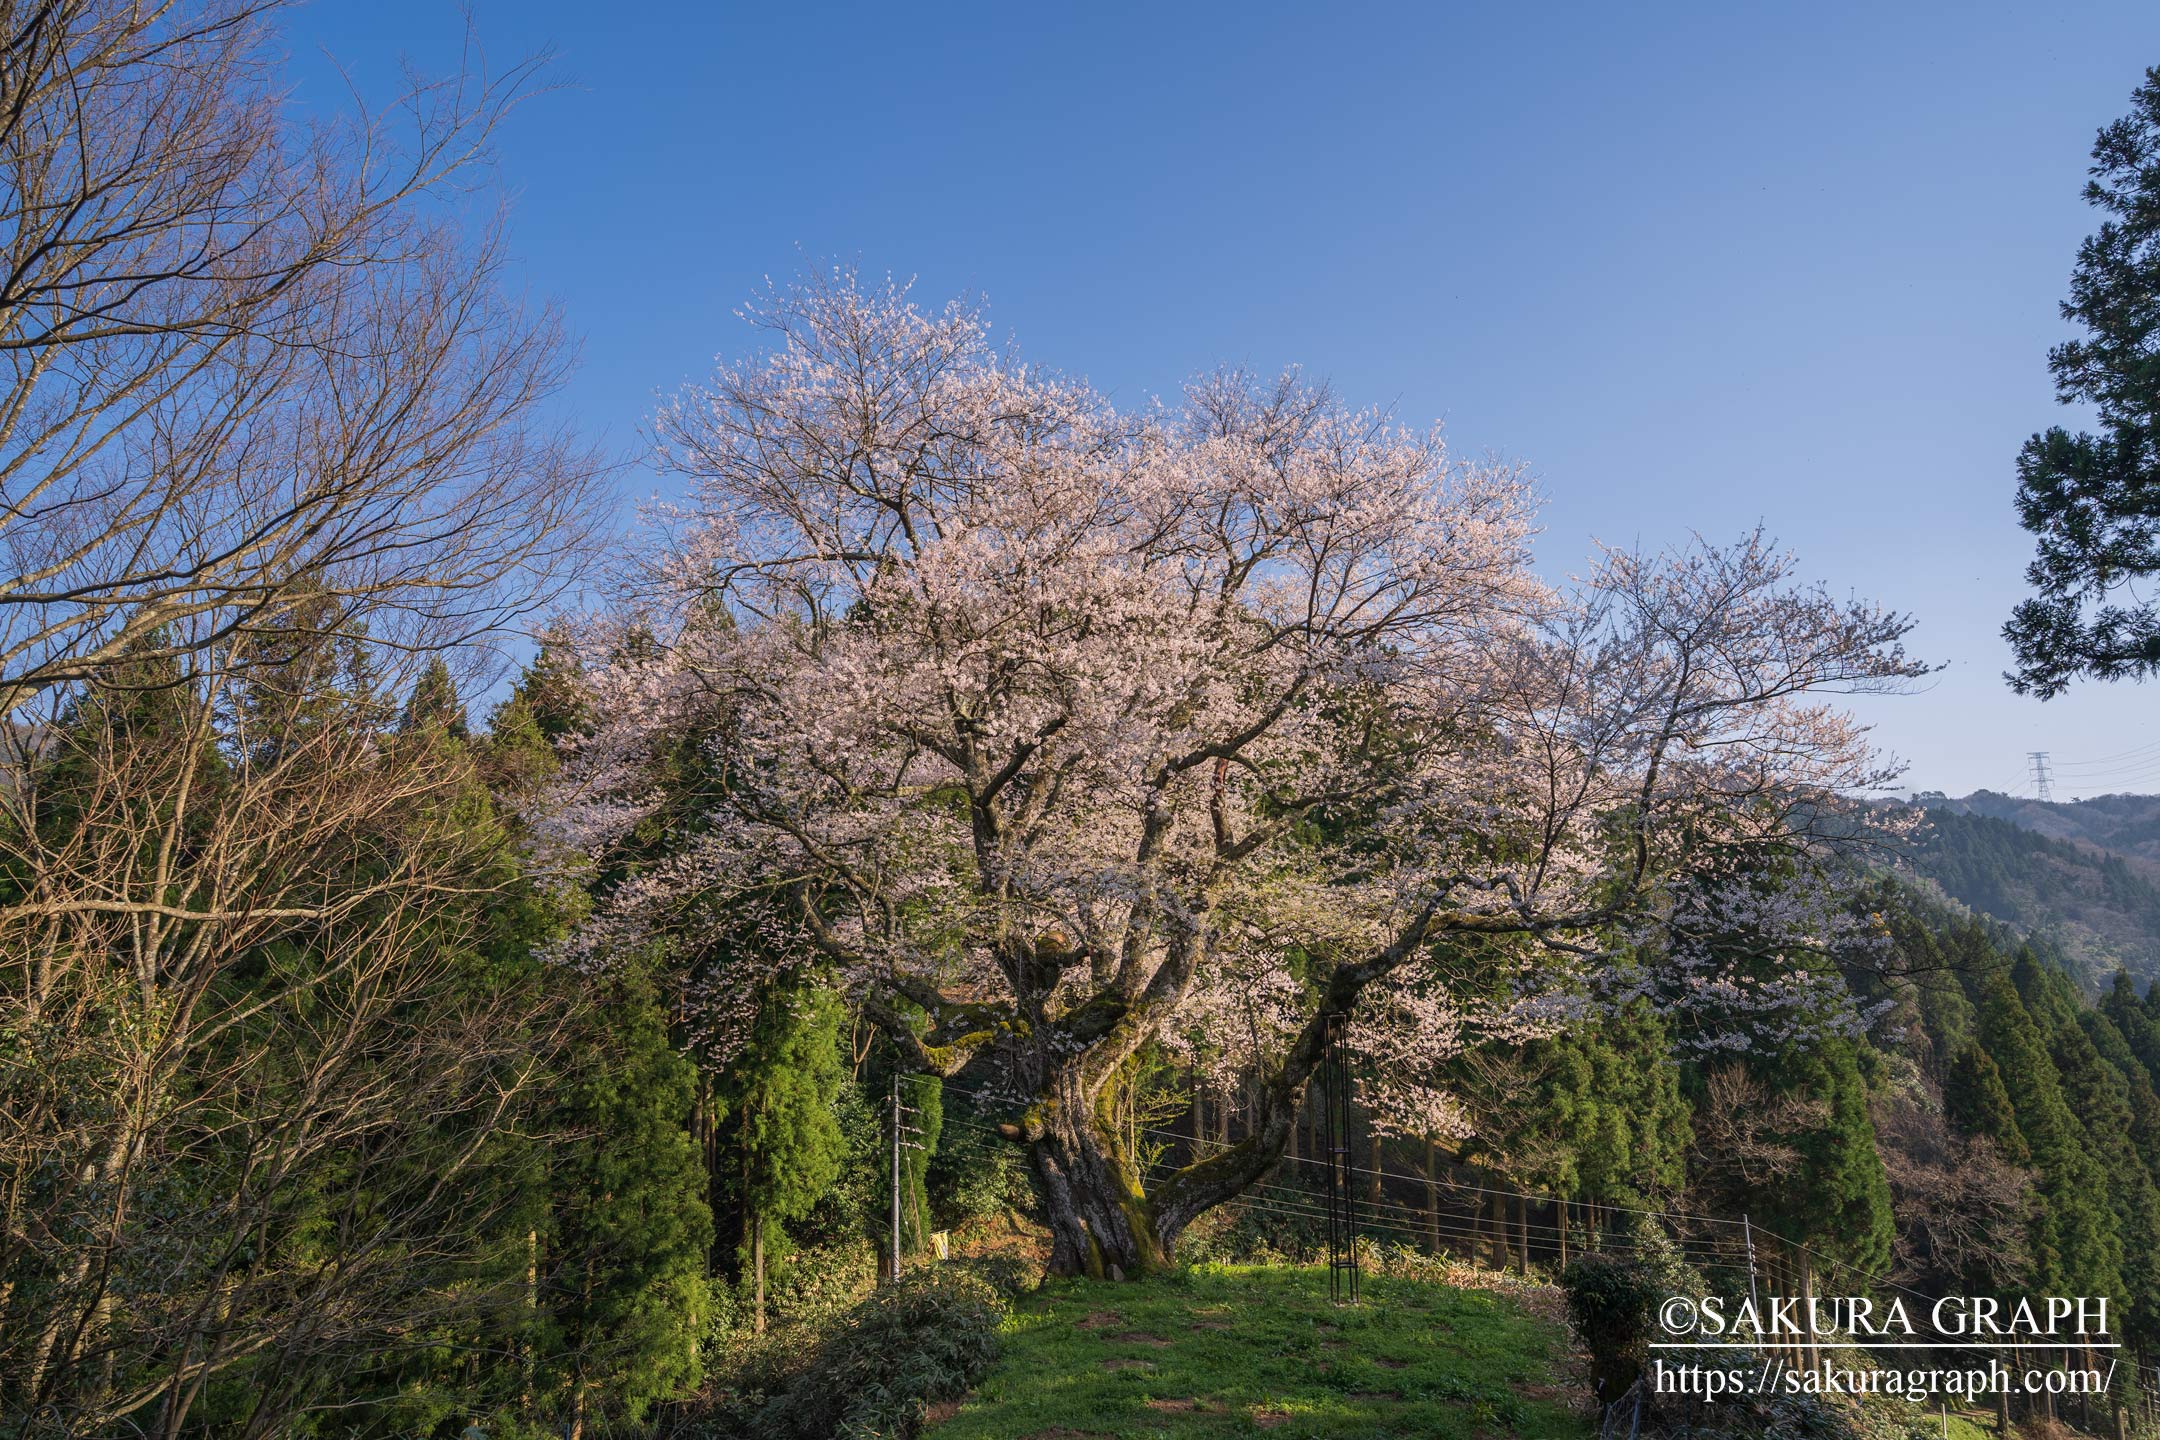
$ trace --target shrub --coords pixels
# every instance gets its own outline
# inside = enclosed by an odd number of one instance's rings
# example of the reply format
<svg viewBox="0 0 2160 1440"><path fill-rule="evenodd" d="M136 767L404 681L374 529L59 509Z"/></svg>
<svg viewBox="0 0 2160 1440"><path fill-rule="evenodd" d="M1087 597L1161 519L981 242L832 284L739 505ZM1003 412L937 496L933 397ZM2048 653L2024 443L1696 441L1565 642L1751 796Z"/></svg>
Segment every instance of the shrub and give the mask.
<svg viewBox="0 0 2160 1440"><path fill-rule="evenodd" d="M877 1282L880 1261L875 1247L869 1241L857 1240L850 1243L802 1248L786 1256L769 1277L768 1301L772 1315L777 1321L799 1323L822 1329L870 1293Z"/></svg>
<svg viewBox="0 0 2160 1440"><path fill-rule="evenodd" d="M947 1264L944 1268L969 1275L989 1286L1003 1300L1008 1302L1034 1290L1041 1283L1042 1273L1038 1261L1007 1253L992 1253L984 1255L957 1259Z"/></svg>
<svg viewBox="0 0 2160 1440"><path fill-rule="evenodd" d="M1592 1389L1600 1404L1611 1404L1635 1383L1647 1361L1652 1311L1664 1289L1650 1267L1616 1254L1590 1253L1570 1262L1561 1278L1572 1324L1592 1358Z"/></svg>
<svg viewBox="0 0 2160 1440"><path fill-rule="evenodd" d="M925 1182L933 1215L939 1228L958 1230L969 1221L1015 1209L1027 1210L1034 1204L1034 1192L1023 1147L972 1124L949 1126L942 1133L936 1153L929 1160ZM956 1097L948 1099L948 1108L964 1120L972 1115Z"/></svg>
<svg viewBox="0 0 2160 1440"><path fill-rule="evenodd" d="M914 1435L931 1403L960 1396L978 1380L998 1353L998 1333L1011 1293L1001 1285L1018 1280L994 1265L956 1265L916 1270L899 1283L873 1292L806 1346L807 1327L788 1327L761 1337L740 1337L723 1365L726 1385L695 1430L713 1440L890 1440Z"/></svg>
<svg viewBox="0 0 2160 1440"><path fill-rule="evenodd" d="M1232 1202L1201 1216L1179 1241L1178 1258L1188 1263L1218 1262L1237 1264L1309 1263L1327 1258L1325 1219Z"/></svg>

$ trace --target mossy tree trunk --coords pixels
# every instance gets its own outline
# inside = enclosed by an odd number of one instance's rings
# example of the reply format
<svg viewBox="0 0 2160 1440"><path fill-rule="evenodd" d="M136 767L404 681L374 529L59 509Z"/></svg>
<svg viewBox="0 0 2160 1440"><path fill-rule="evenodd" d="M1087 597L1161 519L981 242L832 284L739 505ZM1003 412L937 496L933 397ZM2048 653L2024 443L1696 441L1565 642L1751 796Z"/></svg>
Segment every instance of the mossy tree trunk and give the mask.
<svg viewBox="0 0 2160 1440"><path fill-rule="evenodd" d="M1129 1154L1116 1134L1101 1135L1090 1125L1053 1124L1031 1146L1031 1161L1053 1238L1050 1273L1117 1279L1133 1278L1167 1268L1171 1251L1159 1234L1157 1219L1143 1192Z"/></svg>
<svg viewBox="0 0 2160 1440"><path fill-rule="evenodd" d="M1125 1122L1129 1073L1122 1067L1099 1077L1085 1054L1056 1070L1013 1137L1025 1140L1053 1239L1050 1273L1132 1279L1162 1270L1173 1264L1178 1238L1198 1215L1245 1192L1283 1157L1296 1119L1300 1095L1319 1058L1319 1026L1297 1044L1285 1069L1255 1089L1250 1133L1231 1146L1204 1154L1148 1186L1139 1171L1133 1133Z"/></svg>
<svg viewBox="0 0 2160 1440"><path fill-rule="evenodd" d="M1051 1273L1138 1277L1171 1265L1179 1236L1199 1215L1242 1194L1276 1167L1286 1153L1308 1084L1318 1071L1328 1043L1330 1015L1349 1014L1366 985L1402 966L1426 943L1424 918L1382 952L1332 972L1314 1008L1271 1073L1252 1080L1244 1137L1153 1180L1139 1174L1137 1133L1129 1121L1127 1088L1137 1081L1138 1058L1159 1036L1189 982L1200 955L1200 936L1188 934L1133 995L1118 989L1114 969L1102 961L1094 997L1054 1015L1043 1004L1073 961L1071 952L1038 942L1018 947L1005 958L1014 989L1024 999L1026 1045L1014 1059L1034 1098L1018 1121L999 1128L1026 1147L1052 1233ZM974 1003L949 1001L925 989L910 997L912 1012L868 1001L913 1065L930 1074L951 1075L1002 1032L996 1018ZM947 1041L938 1034L956 1023L961 1032Z"/></svg>

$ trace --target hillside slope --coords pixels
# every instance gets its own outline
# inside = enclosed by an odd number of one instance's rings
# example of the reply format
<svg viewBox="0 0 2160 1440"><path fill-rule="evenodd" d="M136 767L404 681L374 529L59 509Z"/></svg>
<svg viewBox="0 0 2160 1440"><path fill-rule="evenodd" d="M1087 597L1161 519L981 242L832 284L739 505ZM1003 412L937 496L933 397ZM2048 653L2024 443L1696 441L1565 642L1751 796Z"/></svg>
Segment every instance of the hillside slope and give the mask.
<svg viewBox="0 0 2160 1440"><path fill-rule="evenodd" d="M2160 825L2160 798L2111 796L2099 801L2047 805L1983 793L1960 801L1926 799L1927 824L1915 838L1910 857L1913 870L1962 904L2016 928L2053 948L2089 991L2122 969L2143 985L2160 977L2160 865L2132 851L2112 848L2097 836L2140 847L2160 843L2146 837L2149 829Z"/></svg>
<svg viewBox="0 0 2160 1440"><path fill-rule="evenodd" d="M2160 795L2110 794L2070 801L2043 801L1983 790L1961 798L1927 797L1923 803L1932 814L1946 811L1994 818L2049 837L2097 847L2123 855L2136 867L2160 879Z"/></svg>

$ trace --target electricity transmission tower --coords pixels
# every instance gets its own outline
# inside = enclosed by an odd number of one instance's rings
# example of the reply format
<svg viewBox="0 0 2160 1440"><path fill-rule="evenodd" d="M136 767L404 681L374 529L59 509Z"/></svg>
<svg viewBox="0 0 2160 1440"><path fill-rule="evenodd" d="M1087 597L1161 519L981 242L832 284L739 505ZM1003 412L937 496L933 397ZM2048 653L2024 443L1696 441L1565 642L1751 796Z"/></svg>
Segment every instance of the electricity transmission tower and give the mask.
<svg viewBox="0 0 2160 1440"><path fill-rule="evenodd" d="M2049 769L2049 751L2035 751L2028 754L2036 796L2042 802L2052 802L2052 779Z"/></svg>

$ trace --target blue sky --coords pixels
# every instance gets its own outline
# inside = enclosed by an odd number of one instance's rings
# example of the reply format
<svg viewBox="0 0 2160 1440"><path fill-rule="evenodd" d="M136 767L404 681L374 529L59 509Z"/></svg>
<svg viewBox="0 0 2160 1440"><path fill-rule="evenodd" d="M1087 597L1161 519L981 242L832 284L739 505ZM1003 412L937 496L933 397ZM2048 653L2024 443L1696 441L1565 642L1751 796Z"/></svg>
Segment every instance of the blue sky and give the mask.
<svg viewBox="0 0 2160 1440"><path fill-rule="evenodd" d="M1030 356L1136 401L1224 360L1270 370L1291 362L1411 421L1441 420L1456 449L1526 461L1549 497L1539 563L1556 578L1579 566L1593 538L1623 545L1737 536L1760 521L1829 584L1915 612L1914 648L1949 667L1919 694L1863 704L1917 788L2015 788L2030 749L2054 753L2060 796L2159 786L2157 739L2160 690L2089 685L2046 705L2008 692L1999 635L2031 547L2012 516L2013 456L2025 435L2060 418L2044 362L2077 243L2095 221L2078 197L2090 141L2160 55L2160 8L2148 0L2038 5L769 6L472 0L480 41L499 62L552 45L557 89L516 112L499 148L523 282L561 304L584 352L564 413L618 456L635 461L653 402L749 342L733 310L765 280L830 260L912 277L927 300L976 291ZM449 0L317 0L290 27L299 101L336 104L333 55L366 94L389 88L401 56L436 72L454 64L464 22ZM632 466L627 493L659 483Z"/></svg>

